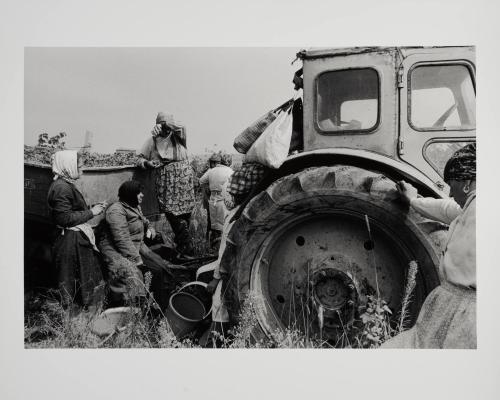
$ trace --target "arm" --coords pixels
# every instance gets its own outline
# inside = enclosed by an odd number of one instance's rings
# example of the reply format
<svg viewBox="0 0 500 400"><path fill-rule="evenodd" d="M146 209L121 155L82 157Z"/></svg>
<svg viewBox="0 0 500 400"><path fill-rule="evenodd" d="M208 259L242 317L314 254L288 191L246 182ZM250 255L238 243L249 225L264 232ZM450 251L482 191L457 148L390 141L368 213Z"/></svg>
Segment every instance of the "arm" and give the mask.
<svg viewBox="0 0 500 400"><path fill-rule="evenodd" d="M131 240L125 211L122 207L112 206L106 211L106 221L108 224L114 244L119 253L125 257L130 259L135 262L140 263L142 260L139 254L139 250L135 246Z"/></svg>
<svg viewBox="0 0 500 400"><path fill-rule="evenodd" d="M413 198L410 202L411 207L415 209L419 213L425 217L430 219L449 224L456 218L459 216L462 210L458 204L452 199L417 198Z"/></svg>
<svg viewBox="0 0 500 400"><path fill-rule="evenodd" d="M418 197L418 191L414 186L404 181L399 181L396 185L398 191L401 196L402 200L409 204L420 214L427 218L448 224L450 224L462 211L459 205L452 199L444 199L424 198Z"/></svg>
<svg viewBox="0 0 500 400"><path fill-rule="evenodd" d="M237 212L238 208L234 208L234 209L230 211L225 220L224 223L218 257L217 263L216 267L214 271L214 279L220 280L221 279L225 279L228 275L229 271L228 271L226 266L230 265L232 259L234 259L234 254L229 254L233 248L234 250L234 245L230 247L230 251L226 251L226 246L228 242L233 244L228 237L230 231L234 223L230 218Z"/></svg>
<svg viewBox="0 0 500 400"><path fill-rule="evenodd" d="M88 209L80 211L74 211L73 206L75 199L73 191L69 185L65 186L55 185L49 195L48 202L51 209L54 221L56 224L65 228L72 227L89 221L94 215L92 211Z"/></svg>
<svg viewBox="0 0 500 400"><path fill-rule="evenodd" d="M144 227L144 232L146 233L146 237L150 239L154 239L157 235L157 233L150 221L147 218L143 217Z"/></svg>
<svg viewBox="0 0 500 400"><path fill-rule="evenodd" d="M209 168L199 179L199 181L200 185L204 185L209 183L209 179L208 175L210 170Z"/></svg>
<svg viewBox="0 0 500 400"><path fill-rule="evenodd" d="M147 165L146 162L151 160L152 153L154 146L154 142L152 138L148 138L139 151L137 163L137 166L143 169L147 169Z"/></svg>
<svg viewBox="0 0 500 400"><path fill-rule="evenodd" d="M184 126L180 126L176 129L174 129L174 133L179 143L183 145L181 146L187 147L186 129Z"/></svg>

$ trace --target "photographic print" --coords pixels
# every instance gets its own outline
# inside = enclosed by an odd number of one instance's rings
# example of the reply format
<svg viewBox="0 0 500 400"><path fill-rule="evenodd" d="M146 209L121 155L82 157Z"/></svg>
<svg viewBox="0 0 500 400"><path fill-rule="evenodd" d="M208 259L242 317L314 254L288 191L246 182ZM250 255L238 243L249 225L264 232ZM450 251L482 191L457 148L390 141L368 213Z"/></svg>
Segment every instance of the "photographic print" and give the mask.
<svg viewBox="0 0 500 400"><path fill-rule="evenodd" d="M29 348L203 348L368 349L379 348L476 349L476 73L475 46L273 47L25 47L24 102L24 347Z"/></svg>

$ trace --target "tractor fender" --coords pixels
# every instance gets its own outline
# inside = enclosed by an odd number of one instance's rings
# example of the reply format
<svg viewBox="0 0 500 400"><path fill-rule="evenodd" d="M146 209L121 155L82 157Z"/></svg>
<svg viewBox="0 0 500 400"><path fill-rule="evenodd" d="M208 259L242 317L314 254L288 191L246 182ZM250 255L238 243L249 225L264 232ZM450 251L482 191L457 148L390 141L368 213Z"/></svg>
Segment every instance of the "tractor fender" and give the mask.
<svg viewBox="0 0 500 400"><path fill-rule="evenodd" d="M441 182L434 182L417 169L408 164L381 154L369 151L344 148L333 148L308 151L289 156L285 162L273 175L277 178L293 173L305 168L320 166L337 165L344 165L353 166L364 169L376 171L395 181L404 180L410 183L416 187L421 195L425 197L444 198L448 198L448 186Z"/></svg>

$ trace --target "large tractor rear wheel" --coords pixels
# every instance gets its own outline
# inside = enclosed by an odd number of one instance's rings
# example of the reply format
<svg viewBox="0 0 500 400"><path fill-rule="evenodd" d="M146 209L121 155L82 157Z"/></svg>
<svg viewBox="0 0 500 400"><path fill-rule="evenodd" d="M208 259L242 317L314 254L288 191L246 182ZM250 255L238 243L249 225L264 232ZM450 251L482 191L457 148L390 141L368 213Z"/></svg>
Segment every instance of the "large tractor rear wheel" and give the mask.
<svg viewBox="0 0 500 400"><path fill-rule="evenodd" d="M258 338L288 327L335 341L340 333L354 324L367 301L369 295L378 295L386 301L396 317L400 309L410 260L417 261L419 268L416 286L409 309L409 324L413 323L426 296L438 283L437 265L447 226L423 218L402 203L397 192L395 182L378 173L350 166L329 166L311 168L279 179L253 199L231 229L222 262L230 272L227 280L225 296L233 316L238 314L246 298L252 293L259 325L254 332Z"/></svg>

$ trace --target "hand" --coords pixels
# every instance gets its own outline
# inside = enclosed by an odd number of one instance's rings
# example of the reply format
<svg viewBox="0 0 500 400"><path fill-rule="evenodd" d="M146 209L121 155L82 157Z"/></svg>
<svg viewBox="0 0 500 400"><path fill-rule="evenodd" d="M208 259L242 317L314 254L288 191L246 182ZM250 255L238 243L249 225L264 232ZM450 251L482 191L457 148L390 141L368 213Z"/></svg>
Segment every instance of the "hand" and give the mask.
<svg viewBox="0 0 500 400"><path fill-rule="evenodd" d="M209 282L206 288L206 289L209 294L213 294L215 291L217 287L220 280L215 278L210 282Z"/></svg>
<svg viewBox="0 0 500 400"><path fill-rule="evenodd" d="M146 161L145 164L146 167L154 169L160 166L160 162L156 160L151 160L153 161Z"/></svg>
<svg viewBox="0 0 500 400"><path fill-rule="evenodd" d="M156 124L153 128L151 132L152 136L154 137L160 135L162 131L162 125L160 124Z"/></svg>
<svg viewBox="0 0 500 400"><path fill-rule="evenodd" d="M105 209L107 205L106 202L102 202L104 203L99 203L95 205L91 208L92 214L95 216L99 215L104 212Z"/></svg>
<svg viewBox="0 0 500 400"><path fill-rule="evenodd" d="M146 232L146 237L150 239L154 239L156 236L156 232L154 228L150 227L149 227Z"/></svg>
<svg viewBox="0 0 500 400"><path fill-rule="evenodd" d="M405 203L410 204L411 200L417 198L418 194L418 190L412 185L404 181L400 181L396 183L396 185L397 189L402 199Z"/></svg>

